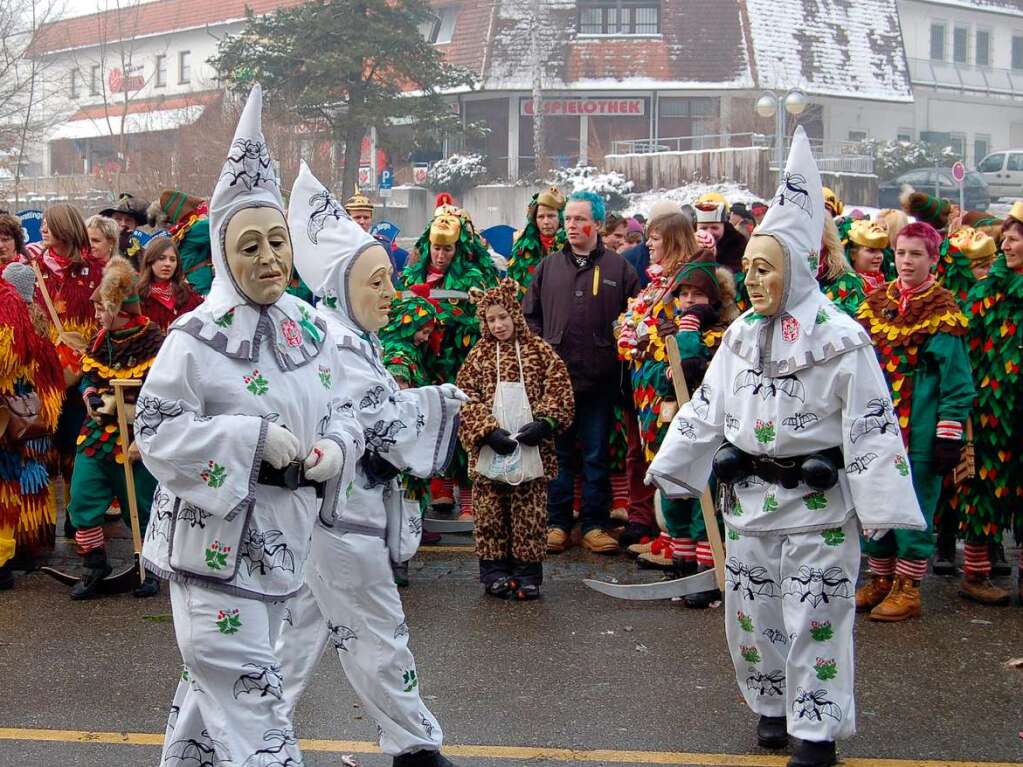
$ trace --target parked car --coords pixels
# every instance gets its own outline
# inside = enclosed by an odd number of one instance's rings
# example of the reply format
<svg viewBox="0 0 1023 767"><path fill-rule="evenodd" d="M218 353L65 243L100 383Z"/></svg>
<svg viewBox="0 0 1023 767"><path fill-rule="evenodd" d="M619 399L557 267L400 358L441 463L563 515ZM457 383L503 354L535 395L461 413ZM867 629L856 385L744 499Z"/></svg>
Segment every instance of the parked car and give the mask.
<svg viewBox="0 0 1023 767"><path fill-rule="evenodd" d="M988 185L992 198L1007 197L1020 198L1023 194L1023 149L1010 149L989 154L978 163L977 170Z"/></svg>
<svg viewBox="0 0 1023 767"><path fill-rule="evenodd" d="M881 208L900 208L899 197L904 186L909 186L918 191L948 199L957 204L959 200L959 186L955 181L950 167L930 168L909 171L896 178L880 183L878 189L878 203ZM964 196L966 210L985 210L990 206L991 196L983 177L978 172L968 172L965 179Z"/></svg>

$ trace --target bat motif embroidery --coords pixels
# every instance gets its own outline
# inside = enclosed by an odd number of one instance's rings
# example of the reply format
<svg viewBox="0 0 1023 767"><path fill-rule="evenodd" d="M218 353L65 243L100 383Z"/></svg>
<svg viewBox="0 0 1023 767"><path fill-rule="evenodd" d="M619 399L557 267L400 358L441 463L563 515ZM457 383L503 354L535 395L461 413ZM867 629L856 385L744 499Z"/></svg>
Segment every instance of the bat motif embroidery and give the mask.
<svg viewBox="0 0 1023 767"><path fill-rule="evenodd" d="M385 389L384 385L376 385L365 394L360 402L359 409L377 408L381 405L384 399Z"/></svg>
<svg viewBox="0 0 1023 767"><path fill-rule="evenodd" d="M271 696L279 700L283 699L282 686L282 679L279 665L265 666L253 663L245 663L243 667L255 669L251 672L242 674L233 686L233 694L235 699L244 694L257 693L260 698Z"/></svg>
<svg viewBox="0 0 1023 767"><path fill-rule="evenodd" d="M777 583L769 577L768 572L764 567L756 565L752 566L740 561L733 556L726 561L726 585L730 587L732 591L738 591L743 598L754 601L757 596L776 598L782 595Z"/></svg>
<svg viewBox="0 0 1023 767"><path fill-rule="evenodd" d="M422 432L425 427L426 421L425 415L419 410L417 413L416 425L417 437L421 436Z"/></svg>
<svg viewBox="0 0 1023 767"><path fill-rule="evenodd" d="M408 637L410 633L408 628L407 621L402 621L395 630L394 635L394 639L398 639L402 637Z"/></svg>
<svg viewBox="0 0 1023 767"><path fill-rule="evenodd" d="M424 729L428 737L432 737L434 726L432 722L424 715L420 712L420 722Z"/></svg>
<svg viewBox="0 0 1023 767"><path fill-rule="evenodd" d="M795 204L807 215L812 217L811 203L809 194L806 188L807 180L802 174L786 172L783 178L783 184L779 191L777 201L778 205L783 206L788 202Z"/></svg>
<svg viewBox="0 0 1023 767"><path fill-rule="evenodd" d="M846 467L847 473L855 475L865 472L871 463L872 463L879 457L877 453L873 452L869 452L863 455L858 456L848 463Z"/></svg>
<svg viewBox="0 0 1023 767"><path fill-rule="evenodd" d="M178 715L180 711L180 706L176 705L172 705L169 713L168 718L167 727L168 731L173 731L176 725Z"/></svg>
<svg viewBox="0 0 1023 767"><path fill-rule="evenodd" d="M408 518L409 533L414 536L422 536L423 527L422 518L416 515L413 515Z"/></svg>
<svg viewBox="0 0 1023 767"><path fill-rule="evenodd" d="M806 602L816 609L821 603L828 604L835 598L851 598L853 594L853 582L846 576L840 567L832 567L825 569L802 565L796 574L783 580L783 596L799 596L799 602Z"/></svg>
<svg viewBox="0 0 1023 767"><path fill-rule="evenodd" d="M262 740L271 745L257 750L242 763L242 767L301 767L302 761L296 748L298 742L292 729L272 729L265 732Z"/></svg>
<svg viewBox="0 0 1023 767"><path fill-rule="evenodd" d="M405 423L396 419L385 426L385 420L376 421L373 426L364 430L367 450L371 449L380 454L387 453L392 445L396 444L396 438L400 431L407 428Z"/></svg>
<svg viewBox="0 0 1023 767"><path fill-rule="evenodd" d="M230 761L230 752L224 744L210 737L207 730L203 729L198 739L194 738L182 739L171 743L167 748L163 763L164 767L217 767L219 759Z"/></svg>
<svg viewBox="0 0 1023 767"><path fill-rule="evenodd" d="M741 423L739 419L730 413L725 413L725 428L729 431L739 431Z"/></svg>
<svg viewBox="0 0 1023 767"><path fill-rule="evenodd" d="M173 511L171 507L171 496L158 485L151 509L151 514L146 536L150 540L160 537L169 541L169 527Z"/></svg>
<svg viewBox="0 0 1023 767"><path fill-rule="evenodd" d="M767 627L762 632L763 636L769 640L773 644L777 644L788 645L788 635L783 631L777 628L771 627Z"/></svg>
<svg viewBox="0 0 1023 767"><path fill-rule="evenodd" d="M777 669L767 673L751 668L750 673L746 680L747 691L755 691L761 696L784 696L786 680L783 669Z"/></svg>
<svg viewBox="0 0 1023 767"><path fill-rule="evenodd" d="M898 426L890 400L883 398L874 398L867 403L867 412L862 416L855 419L850 429L850 442L855 443L861 438L874 432L878 432L883 435L887 434L898 435Z"/></svg>
<svg viewBox="0 0 1023 767"><path fill-rule="evenodd" d="M240 558L247 564L248 576L258 569L260 575L264 575L269 571L280 570L295 573L295 561L294 556L287 543L283 541L283 533L279 530L260 531L254 527L250 527L240 546Z"/></svg>
<svg viewBox="0 0 1023 767"><path fill-rule="evenodd" d="M743 489L750 489L760 487L766 485L766 481L753 473L746 478L735 483L735 487Z"/></svg>
<svg viewBox="0 0 1023 767"><path fill-rule="evenodd" d="M680 435L683 439L692 440L696 439L697 433L693 422L688 419L683 417L680 417L675 420L675 426Z"/></svg>
<svg viewBox="0 0 1023 767"><path fill-rule="evenodd" d="M194 505L187 502L183 502L177 515L177 519L188 523L191 528L197 527L201 529L205 529L205 522L212 514Z"/></svg>
<svg viewBox="0 0 1023 767"><path fill-rule="evenodd" d="M183 408L176 402L166 401L154 396L147 395L139 397L136 403L135 422L135 428L140 436L154 436L162 424L166 419L180 416L183 412Z"/></svg>
<svg viewBox="0 0 1023 767"><path fill-rule="evenodd" d="M260 185L276 185L276 180L273 174L271 158L266 144L261 141L240 138L235 140L232 144L220 178L230 178L229 187L240 183L249 191Z"/></svg>
<svg viewBox="0 0 1023 767"><path fill-rule="evenodd" d="M737 394L746 389L751 389L754 396L758 395L764 400L775 397L780 393L805 403L805 390L803 385L794 374L772 378L765 375L762 370L750 368L739 373L736 377L733 387L733 393Z"/></svg>
<svg viewBox="0 0 1023 767"><path fill-rule="evenodd" d="M346 642L354 641L359 638L352 629L346 626L334 624L332 621L328 620L327 625L331 640L338 651L348 652L349 648L346 646Z"/></svg>
<svg viewBox="0 0 1023 767"><path fill-rule="evenodd" d="M292 612L290 608L284 608L282 615L282 623L286 623L293 627L294 625L293 620L293 616Z"/></svg>
<svg viewBox="0 0 1023 767"><path fill-rule="evenodd" d="M694 412L703 420L707 420L709 415L711 403L710 397L712 393L711 387L704 383L694 392L690 401Z"/></svg>
<svg viewBox="0 0 1023 767"><path fill-rule="evenodd" d="M326 224L328 217L338 221L349 217L346 211L328 191L324 190L311 196L308 202L312 210L307 226L307 233L309 238L314 244L318 242L318 236Z"/></svg>
<svg viewBox="0 0 1023 767"><path fill-rule="evenodd" d="M837 721L841 721L843 714L841 707L829 699L826 689L809 690L799 687L792 706L796 719L806 719L810 721L822 722L824 715Z"/></svg>
<svg viewBox="0 0 1023 767"><path fill-rule="evenodd" d="M818 423L820 419L815 413L809 412L798 412L791 416L786 418L781 421L783 426L790 426L796 432L805 430L809 425Z"/></svg>

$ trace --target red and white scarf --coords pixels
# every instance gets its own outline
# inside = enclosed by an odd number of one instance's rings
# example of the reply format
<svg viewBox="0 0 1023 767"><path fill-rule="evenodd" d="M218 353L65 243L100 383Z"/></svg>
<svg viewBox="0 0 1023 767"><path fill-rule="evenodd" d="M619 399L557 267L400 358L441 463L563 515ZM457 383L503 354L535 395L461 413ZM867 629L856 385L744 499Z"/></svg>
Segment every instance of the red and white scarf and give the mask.
<svg viewBox="0 0 1023 767"><path fill-rule="evenodd" d="M171 281L161 281L151 283L149 287L149 296L169 310L173 312L176 308L176 295Z"/></svg>
<svg viewBox="0 0 1023 767"><path fill-rule="evenodd" d="M918 295L926 291L935 283L936 279L933 274L928 274L927 278L918 285L914 287L910 288L905 287L901 278L896 281L896 287L899 294L898 299L899 313L904 314L907 310L910 302L913 296Z"/></svg>

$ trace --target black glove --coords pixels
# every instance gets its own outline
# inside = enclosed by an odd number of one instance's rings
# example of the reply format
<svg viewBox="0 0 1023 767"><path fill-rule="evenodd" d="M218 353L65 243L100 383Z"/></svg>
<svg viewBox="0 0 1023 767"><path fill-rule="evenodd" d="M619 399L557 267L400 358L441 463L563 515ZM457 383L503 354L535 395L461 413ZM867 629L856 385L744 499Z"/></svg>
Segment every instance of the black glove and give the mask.
<svg viewBox="0 0 1023 767"><path fill-rule="evenodd" d="M705 331L717 323L719 319L719 311L709 304L697 304L683 311L681 315L683 317L689 315L699 317L701 330Z"/></svg>
<svg viewBox="0 0 1023 767"><path fill-rule="evenodd" d="M519 443L526 446L534 447L540 444L541 441L551 436L552 432L551 426L547 421L541 420L534 420L521 428L518 433L516 438Z"/></svg>
<svg viewBox="0 0 1023 767"><path fill-rule="evenodd" d="M959 465L962 445L961 440L936 437L932 457L932 465L935 472L940 475L948 474Z"/></svg>
<svg viewBox="0 0 1023 767"><path fill-rule="evenodd" d="M701 357L688 357L680 360L688 391L692 394L701 384L706 371L708 367L708 361Z"/></svg>
<svg viewBox="0 0 1023 767"><path fill-rule="evenodd" d="M372 485L385 484L389 482L399 474L400 470L394 466L376 452L367 450L363 455L360 461L363 471L370 481Z"/></svg>
<svg viewBox="0 0 1023 767"><path fill-rule="evenodd" d="M501 428L497 428L492 431L484 438L484 442L494 450L498 455L508 455L514 452L517 446L517 442L512 439L509 432Z"/></svg>
<svg viewBox="0 0 1023 767"><path fill-rule="evenodd" d="M94 393L90 393L87 397L87 403L94 413L97 413L104 404L102 397L98 394Z"/></svg>

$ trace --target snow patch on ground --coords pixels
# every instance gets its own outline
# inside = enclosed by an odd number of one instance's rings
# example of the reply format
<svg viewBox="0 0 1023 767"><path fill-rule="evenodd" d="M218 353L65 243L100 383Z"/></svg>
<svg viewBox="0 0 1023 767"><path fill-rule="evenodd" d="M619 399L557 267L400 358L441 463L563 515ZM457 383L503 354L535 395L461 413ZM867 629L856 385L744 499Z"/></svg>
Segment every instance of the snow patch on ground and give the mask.
<svg viewBox="0 0 1023 767"><path fill-rule="evenodd" d="M718 182L714 183L694 182L677 188L656 190L628 195L629 201L624 210L625 215L631 216L638 213L648 217L650 209L657 201L665 199L675 201L681 205L692 204L701 196L712 191L723 195L730 205L741 201L748 206L754 202L764 202L763 198L751 191L743 184L735 182Z"/></svg>

